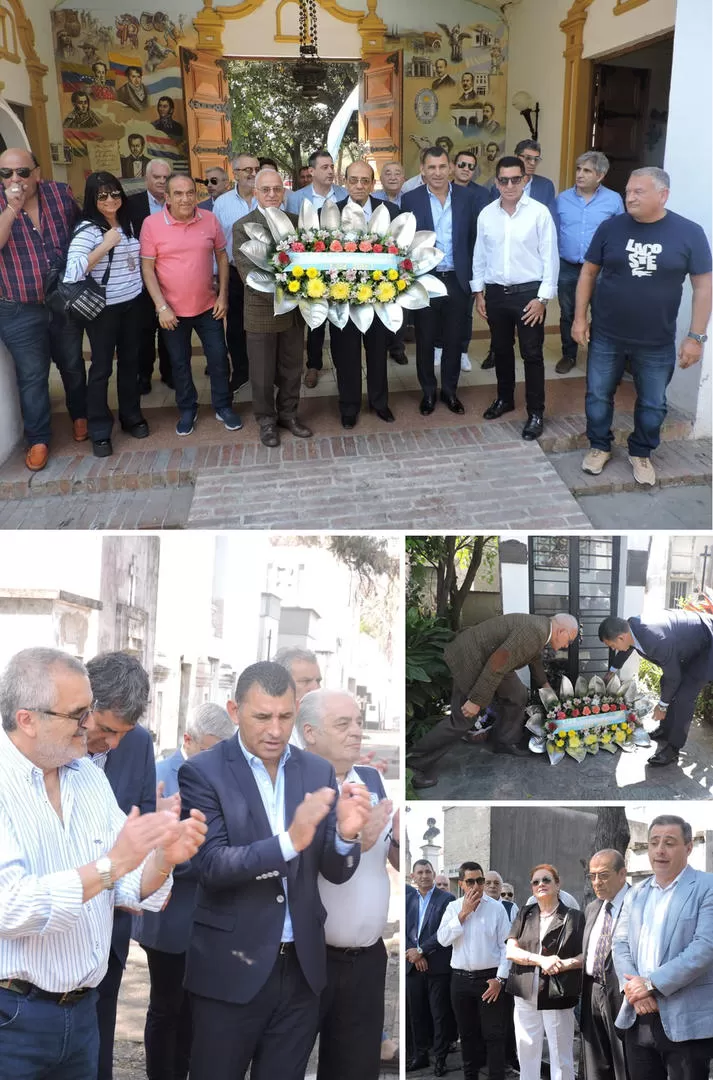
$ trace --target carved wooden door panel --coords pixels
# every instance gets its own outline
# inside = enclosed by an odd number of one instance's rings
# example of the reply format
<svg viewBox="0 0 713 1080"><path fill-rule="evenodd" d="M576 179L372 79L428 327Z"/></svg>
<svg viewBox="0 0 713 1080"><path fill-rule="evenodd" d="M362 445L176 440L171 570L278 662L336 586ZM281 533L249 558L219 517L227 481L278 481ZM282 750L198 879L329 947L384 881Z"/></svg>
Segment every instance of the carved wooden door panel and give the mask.
<svg viewBox="0 0 713 1080"><path fill-rule="evenodd" d="M368 65L363 74L360 91L359 123L360 140L368 143L370 148L368 156L379 174L383 164L390 160L399 159L401 154L402 53L397 51L389 54L379 54L369 57Z"/></svg>
<svg viewBox="0 0 713 1080"><path fill-rule="evenodd" d="M230 128L227 115L228 87L226 78L219 59L208 53L198 53L182 48L181 53L184 97L190 167L190 175L196 178L202 178L210 167L221 166L229 172L228 161L230 150Z"/></svg>

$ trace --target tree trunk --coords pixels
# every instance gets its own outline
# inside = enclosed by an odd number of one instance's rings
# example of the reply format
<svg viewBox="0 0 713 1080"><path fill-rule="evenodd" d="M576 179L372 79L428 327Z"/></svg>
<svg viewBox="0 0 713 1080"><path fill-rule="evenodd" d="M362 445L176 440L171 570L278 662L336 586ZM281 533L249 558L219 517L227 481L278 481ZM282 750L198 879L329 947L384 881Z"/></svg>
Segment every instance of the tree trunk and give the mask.
<svg viewBox="0 0 713 1080"><path fill-rule="evenodd" d="M605 807L598 809L594 841L590 856L603 849L613 849L618 851L625 857L630 838L630 831L625 811L624 806ZM585 905L595 898L590 884L587 880L585 891Z"/></svg>

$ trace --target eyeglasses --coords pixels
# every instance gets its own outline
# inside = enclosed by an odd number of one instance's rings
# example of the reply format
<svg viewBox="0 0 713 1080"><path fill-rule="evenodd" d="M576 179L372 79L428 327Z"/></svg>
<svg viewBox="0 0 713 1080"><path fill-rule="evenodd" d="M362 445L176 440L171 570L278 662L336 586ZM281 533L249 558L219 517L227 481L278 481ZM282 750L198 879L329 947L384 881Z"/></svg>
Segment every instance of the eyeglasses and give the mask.
<svg viewBox="0 0 713 1080"><path fill-rule="evenodd" d="M525 162L533 163L534 164L538 164L542 160L541 156L532 156L522 154L524 155L520 155L521 159Z"/></svg>
<svg viewBox="0 0 713 1080"><path fill-rule="evenodd" d="M605 881L611 876L611 872L606 871L604 872L593 872L587 874L588 879L593 882L599 879Z"/></svg>
<svg viewBox="0 0 713 1080"><path fill-rule="evenodd" d="M371 178L367 177L347 177L347 183L354 186L359 185L359 186L363 185L368 186L372 182Z"/></svg>
<svg viewBox="0 0 713 1080"><path fill-rule="evenodd" d="M236 172L241 173L256 174L259 170L254 167L246 167L235 170Z"/></svg>
<svg viewBox="0 0 713 1080"><path fill-rule="evenodd" d="M523 179L522 175L514 177L496 177L496 183L504 186L511 185L515 186L521 183Z"/></svg>
<svg viewBox="0 0 713 1080"><path fill-rule="evenodd" d="M98 703L95 699L89 707L84 709L79 715L68 714L46 709L27 709L24 711L32 712L32 711L43 714L71 720L81 726L83 726L90 715L97 710Z"/></svg>
<svg viewBox="0 0 713 1080"><path fill-rule="evenodd" d="M530 882L532 887L536 887L542 884L546 885L553 883L553 878L550 876L543 876L542 878L534 879Z"/></svg>
<svg viewBox="0 0 713 1080"><path fill-rule="evenodd" d="M471 172L476 169L476 163L470 163L463 161L456 163L456 168L462 168L466 169Z"/></svg>
<svg viewBox="0 0 713 1080"><path fill-rule="evenodd" d="M4 180L10 179L14 174L23 179L29 178L35 167L29 167L9 168L5 167L0 169L0 177Z"/></svg>
<svg viewBox="0 0 713 1080"><path fill-rule="evenodd" d="M101 192L97 195L97 202L103 202L109 199L118 200L122 199L122 193L119 191L111 191L109 192L105 191Z"/></svg>
<svg viewBox="0 0 713 1080"><path fill-rule="evenodd" d="M505 892L501 892L501 898L510 899L514 898L514 894L513 892L509 892L503 891Z"/></svg>
<svg viewBox="0 0 713 1080"><path fill-rule="evenodd" d="M475 878L470 878L464 879L464 885L471 887L475 885L479 886L483 885L485 881L484 877L479 877Z"/></svg>

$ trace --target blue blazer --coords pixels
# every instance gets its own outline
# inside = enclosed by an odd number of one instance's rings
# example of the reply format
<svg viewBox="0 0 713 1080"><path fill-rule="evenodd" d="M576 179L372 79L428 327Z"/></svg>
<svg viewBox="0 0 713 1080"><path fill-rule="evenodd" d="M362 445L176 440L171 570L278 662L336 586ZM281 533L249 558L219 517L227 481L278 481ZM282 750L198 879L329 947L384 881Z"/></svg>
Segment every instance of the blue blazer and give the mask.
<svg viewBox="0 0 713 1080"><path fill-rule="evenodd" d="M659 967L651 973L663 1029L670 1040L677 1041L713 1038L713 874L696 871L689 866L684 871L674 890L661 933L661 950ZM635 959L642 927L649 882L653 879L648 878L630 890L625 900L614 935L612 949L616 971L623 989L625 974L639 975ZM624 999L616 1021L617 1028L625 1029L632 1027L636 1020L635 1009Z"/></svg>
<svg viewBox="0 0 713 1080"><path fill-rule="evenodd" d="M162 912L144 911L141 916L134 917L134 936L143 946L167 953L178 954L187 950L196 896L197 876L190 862L174 868L174 881L171 896ZM156 782L164 782L164 795L168 797L179 791L178 771L185 760L179 748L170 758L160 761L156 767Z"/></svg>
<svg viewBox="0 0 713 1080"><path fill-rule="evenodd" d="M633 635L642 647L642 656L662 668L660 699L670 705L677 695L691 680L697 685L713 680L713 619L709 616L681 610L664 612L654 621L645 622L637 616L628 619ZM612 667L620 669L633 650L614 656Z"/></svg>
<svg viewBox="0 0 713 1080"><path fill-rule="evenodd" d="M452 948L442 946L437 939L437 934L445 909L455 898L451 893L435 888L427 907L420 934L418 934L419 900L420 895L417 889L406 893L406 949L420 947L428 961L428 974L446 974L450 972L450 967ZM408 960L406 964L407 974L413 969L413 965Z"/></svg>
<svg viewBox="0 0 713 1080"><path fill-rule="evenodd" d="M293 191L287 195L286 208L287 212L291 213L298 214L303 201L307 198L312 202L315 193L312 184L295 192ZM338 185L333 185L335 201L340 201L348 197L348 193L346 189Z"/></svg>
<svg viewBox="0 0 713 1080"><path fill-rule="evenodd" d="M105 773L119 806L127 815L133 805L138 806L142 814L156 811L156 771L153 744L149 732L138 724L134 729L126 734L115 749L109 752L105 766ZM124 967L126 962L131 934L132 917L129 912L115 909L111 947Z"/></svg>
<svg viewBox="0 0 713 1080"><path fill-rule="evenodd" d="M454 268L460 285L464 292L471 294L472 262L477 230L477 219L480 212L489 202L488 190L480 185L472 184L465 186L451 184L452 227ZM418 230L434 230L434 226L427 185L423 184L402 196L401 211L410 211L415 214Z"/></svg>
<svg viewBox="0 0 713 1080"><path fill-rule="evenodd" d="M319 873L336 885L350 879L359 862L359 845L345 856L335 851L336 815L334 807L318 827L312 843L289 862L284 861L277 836L273 835L258 789L236 735L184 763L178 776L184 816L193 807L207 814L208 834L193 862L199 880L192 932L187 954L185 985L190 992L232 1003L249 1003L264 985L276 962L285 918L283 877L287 880L289 907L296 951L304 976L314 993L320 993L326 983L325 911L316 885ZM334 769L326 760L292 746L284 768L285 819L288 824L306 793L328 785L337 791Z"/></svg>

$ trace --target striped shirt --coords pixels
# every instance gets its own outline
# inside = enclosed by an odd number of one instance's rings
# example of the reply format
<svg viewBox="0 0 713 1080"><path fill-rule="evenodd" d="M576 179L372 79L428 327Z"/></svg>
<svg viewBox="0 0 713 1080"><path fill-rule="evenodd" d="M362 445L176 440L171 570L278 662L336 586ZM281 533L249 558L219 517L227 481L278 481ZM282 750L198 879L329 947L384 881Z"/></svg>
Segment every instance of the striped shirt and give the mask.
<svg viewBox="0 0 713 1080"><path fill-rule="evenodd" d="M125 821L103 772L84 757L58 769L63 822L48 801L43 774L14 744L4 730L0 729L0 979L19 978L52 992L64 992L83 987L97 987L107 971L115 904L159 912L170 894L172 875L152 896L140 901L140 887L143 864L116 883L114 890L104 890L85 903L78 869L110 851Z"/></svg>
<svg viewBox="0 0 713 1080"><path fill-rule="evenodd" d="M120 229L122 233L122 241L114 248L109 275L106 286L106 298L107 306L130 301L140 294L143 286L140 265L140 243L137 237L127 235ZM101 258L90 271L87 271L88 257L103 241L104 231L97 225L82 221L80 229L72 239L69 248L64 278L64 282L77 282L82 280L89 274L99 285L109 263L108 253Z"/></svg>
<svg viewBox="0 0 713 1080"><path fill-rule="evenodd" d="M39 230L36 229L29 215L24 210L13 222L8 241L0 250L0 298L24 303L42 303L44 298L44 278L50 266L64 259L73 229L80 215L79 208L68 185L44 180L38 184ZM6 208L7 204L4 188L0 184L0 213Z"/></svg>

